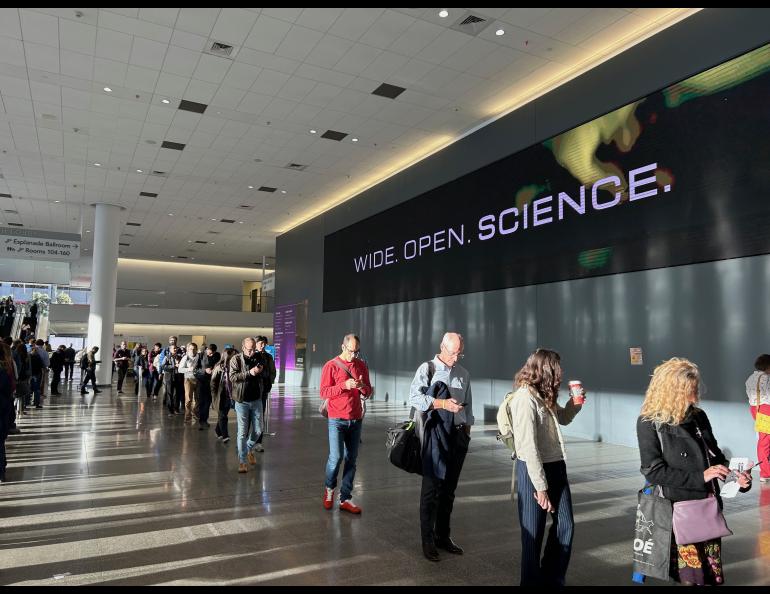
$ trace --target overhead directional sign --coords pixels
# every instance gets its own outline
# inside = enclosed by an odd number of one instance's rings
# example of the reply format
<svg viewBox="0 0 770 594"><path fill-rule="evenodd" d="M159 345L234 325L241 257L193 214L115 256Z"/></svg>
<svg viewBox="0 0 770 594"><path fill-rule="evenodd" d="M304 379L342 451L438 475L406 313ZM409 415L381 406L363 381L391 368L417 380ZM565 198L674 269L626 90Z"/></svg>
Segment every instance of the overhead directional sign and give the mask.
<svg viewBox="0 0 770 594"><path fill-rule="evenodd" d="M74 260L80 258L81 235L77 234L21 229L10 227L0 227L0 257L19 259L56 260Z"/></svg>

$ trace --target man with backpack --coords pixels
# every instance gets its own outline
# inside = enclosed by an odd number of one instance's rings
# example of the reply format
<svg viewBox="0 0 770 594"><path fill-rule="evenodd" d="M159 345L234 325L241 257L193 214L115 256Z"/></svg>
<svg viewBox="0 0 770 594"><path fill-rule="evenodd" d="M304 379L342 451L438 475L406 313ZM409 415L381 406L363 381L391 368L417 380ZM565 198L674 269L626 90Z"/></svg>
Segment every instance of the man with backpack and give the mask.
<svg viewBox="0 0 770 594"><path fill-rule="evenodd" d="M420 365L410 386L410 403L417 410L417 414L437 411L441 412L444 444L437 462L431 466L432 472L423 472L420 508L421 538L424 556L429 560L435 562L439 561L437 547L453 554L463 554L463 549L450 538L450 521L456 489L470 440L470 430L474 422L469 372L458 363L463 356L464 344L462 336L457 333L447 332L440 343L440 352L430 361ZM433 388L438 383L443 384L440 390ZM432 454L423 448L423 455ZM444 397L438 397L447 390Z"/></svg>

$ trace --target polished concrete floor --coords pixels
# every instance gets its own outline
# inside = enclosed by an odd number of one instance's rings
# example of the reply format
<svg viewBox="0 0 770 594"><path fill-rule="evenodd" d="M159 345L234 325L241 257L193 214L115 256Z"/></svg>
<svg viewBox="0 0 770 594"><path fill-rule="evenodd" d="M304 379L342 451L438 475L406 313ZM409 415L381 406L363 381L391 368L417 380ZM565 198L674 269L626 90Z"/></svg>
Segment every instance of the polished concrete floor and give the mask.
<svg viewBox="0 0 770 594"><path fill-rule="evenodd" d="M62 397L49 397L42 410L32 410L18 422L23 434L9 437L9 483L0 485L0 585L162 584L393 585L513 585L519 583L519 525L510 498L511 463L504 448L495 443L493 426L476 426L457 493L451 534L467 551L460 557L443 554L441 563L430 563L421 556L418 514L420 479L396 469L385 459L385 428L406 417L407 409L375 401L369 404L353 497L364 508L361 516L321 509L323 470L328 449L325 421L317 412L318 393L278 386L272 401L272 418L264 452L246 475L238 475L234 439L227 445L216 440L212 428L204 432L183 424L181 416L169 420L161 404L111 390L84 398L65 389ZM568 581L569 585L631 585L630 557L637 489L641 486L636 449L574 440L568 441L568 464L576 521L576 534ZM735 535L724 541L725 578L729 585L770 585L770 486L757 483L752 491L726 503L726 515ZM234 438L234 413L229 426Z"/></svg>

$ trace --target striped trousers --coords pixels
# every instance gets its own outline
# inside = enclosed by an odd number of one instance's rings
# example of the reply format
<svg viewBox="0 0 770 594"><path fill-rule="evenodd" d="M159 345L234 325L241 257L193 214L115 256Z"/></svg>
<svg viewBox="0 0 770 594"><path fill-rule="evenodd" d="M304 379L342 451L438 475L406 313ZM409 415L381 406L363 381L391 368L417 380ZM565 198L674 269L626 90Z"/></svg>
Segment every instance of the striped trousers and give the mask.
<svg viewBox="0 0 770 594"><path fill-rule="evenodd" d="M566 574L571 554L574 526L571 495L564 461L545 463L544 468L548 485L548 496L555 510L552 514L552 524L548 535L542 561L540 557L548 512L540 507L534 495L536 490L528 475L526 462L517 459L516 464L516 478L517 504L521 528L522 553L521 570L521 586L546 585L564 586Z"/></svg>

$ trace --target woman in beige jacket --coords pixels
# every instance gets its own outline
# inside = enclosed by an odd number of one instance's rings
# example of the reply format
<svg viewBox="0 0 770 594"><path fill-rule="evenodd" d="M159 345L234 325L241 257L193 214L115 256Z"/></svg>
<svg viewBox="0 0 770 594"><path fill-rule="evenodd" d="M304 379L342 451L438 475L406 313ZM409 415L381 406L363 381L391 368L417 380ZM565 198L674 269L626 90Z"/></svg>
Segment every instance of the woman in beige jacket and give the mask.
<svg viewBox="0 0 770 594"><path fill-rule="evenodd" d="M520 519L522 544L521 585L547 585L564 586L566 573L570 558L574 526L571 497L566 471L564 443L559 426L569 424L582 407L571 399L564 408L557 404L557 399L562 377L559 353L539 348L528 359L514 379L515 394L510 403L512 426L517 457L516 474L517 505ZM553 517L542 561L540 557L548 512Z"/></svg>

